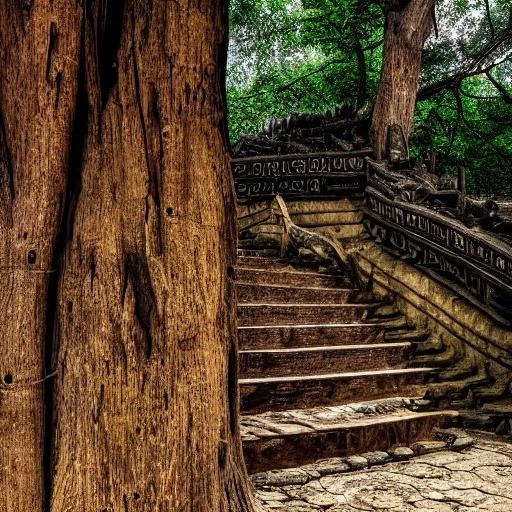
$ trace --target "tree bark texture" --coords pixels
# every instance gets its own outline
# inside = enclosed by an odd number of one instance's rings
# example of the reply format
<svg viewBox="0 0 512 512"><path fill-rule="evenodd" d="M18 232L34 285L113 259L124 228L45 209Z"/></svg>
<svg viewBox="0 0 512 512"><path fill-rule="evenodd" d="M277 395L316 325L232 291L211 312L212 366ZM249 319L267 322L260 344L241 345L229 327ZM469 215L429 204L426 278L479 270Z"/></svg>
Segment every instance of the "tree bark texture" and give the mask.
<svg viewBox="0 0 512 512"><path fill-rule="evenodd" d="M236 238L234 194L227 150L224 95L228 0L166 1L47 0L0 1L0 133L1 255L0 322L6 339L0 358L2 432L0 482L0 509L15 512L133 512L173 512L252 511L256 509L243 463L238 418L235 276ZM53 426L44 433L44 384L53 382L53 394L47 411ZM50 501L44 506L44 487ZM51 278L58 287L52 295Z"/></svg>
<svg viewBox="0 0 512 512"><path fill-rule="evenodd" d="M4 2L0 2L0 305L0 323L3 339L0 355L0 510L10 512L39 511L43 509L44 486L44 397L47 336L52 334L46 322L53 317L54 308L49 306L50 283L54 280L56 249L64 207L69 158L75 110L80 44L81 9L68 0Z"/></svg>
<svg viewBox="0 0 512 512"><path fill-rule="evenodd" d="M421 55L424 44L432 29L433 23L432 10L436 0L382 0L382 5L385 16L385 30L382 66L380 84L375 106L371 134L372 143L377 160L382 160L386 158L388 127L399 124L407 141L411 132L421 67Z"/></svg>

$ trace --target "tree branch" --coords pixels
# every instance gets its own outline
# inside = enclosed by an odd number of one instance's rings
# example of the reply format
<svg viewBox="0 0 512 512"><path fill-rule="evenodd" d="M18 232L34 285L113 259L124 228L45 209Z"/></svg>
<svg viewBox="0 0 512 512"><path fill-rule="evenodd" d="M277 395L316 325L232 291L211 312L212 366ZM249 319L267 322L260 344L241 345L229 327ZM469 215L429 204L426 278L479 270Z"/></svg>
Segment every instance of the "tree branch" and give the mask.
<svg viewBox="0 0 512 512"><path fill-rule="evenodd" d="M354 36L353 43L353 49L356 55L358 64L359 80L359 84L357 96L357 101L356 110L358 111L363 108L366 102L367 74L366 60L362 46L360 41L355 34Z"/></svg>
<svg viewBox="0 0 512 512"><path fill-rule="evenodd" d="M489 4L489 0L485 0L486 13L489 25L490 32L491 34L491 38L494 39L495 37L495 31L491 16L490 6Z"/></svg>
<svg viewBox="0 0 512 512"><path fill-rule="evenodd" d="M491 63L488 67L483 67L484 62L488 59L506 43L512 40L512 31L507 31L497 39L489 42L471 61L468 65L456 72L452 75L420 89L417 94L417 101L422 101L430 98L441 91L448 88L458 87L461 82L466 78L484 73L492 69L510 58L510 54L500 61Z"/></svg>
<svg viewBox="0 0 512 512"><path fill-rule="evenodd" d="M436 12L436 4L434 4L432 8L432 13L433 23L435 34L436 39L440 38L439 37L439 29L437 21Z"/></svg>
<svg viewBox="0 0 512 512"><path fill-rule="evenodd" d="M444 124L444 121L436 109L433 109L433 113L438 122L441 127L444 134L448 139L449 135Z"/></svg>
<svg viewBox="0 0 512 512"><path fill-rule="evenodd" d="M299 82L313 75L324 71L330 66L334 64L339 64L343 62L341 59L335 59L324 64L312 71L300 76L289 82L275 88L240 97L233 100L238 101L245 101L256 97L279 92L282 92L289 89L294 85Z"/></svg>
<svg viewBox="0 0 512 512"><path fill-rule="evenodd" d="M503 157L499 148L494 145L491 140L484 137L488 135L474 128L471 124L466 118L464 114L463 106L459 92L458 88L454 88L453 91L459 111L461 115L461 119L465 126L473 133L483 142L493 149L498 159L504 161Z"/></svg>
<svg viewBox="0 0 512 512"><path fill-rule="evenodd" d="M461 88L459 86L459 90L462 95L469 98L479 100L490 100L499 99L503 96L484 96L474 95L466 92Z"/></svg>
<svg viewBox="0 0 512 512"><path fill-rule="evenodd" d="M512 97L505 88L504 86L503 86L494 78L489 69L486 73L486 75L489 80L493 85L500 93L501 94L501 98L508 104L512 104Z"/></svg>

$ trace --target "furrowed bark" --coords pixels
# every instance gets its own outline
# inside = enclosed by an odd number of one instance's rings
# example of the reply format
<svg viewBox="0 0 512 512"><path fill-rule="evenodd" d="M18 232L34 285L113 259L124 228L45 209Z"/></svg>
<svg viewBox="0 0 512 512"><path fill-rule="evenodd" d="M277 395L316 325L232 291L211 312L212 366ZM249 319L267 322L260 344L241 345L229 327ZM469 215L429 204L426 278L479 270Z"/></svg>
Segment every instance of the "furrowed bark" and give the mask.
<svg viewBox="0 0 512 512"><path fill-rule="evenodd" d="M47 317L53 314L53 306L49 304L49 288L54 278L55 251L66 194L67 168L76 101L80 39L81 11L73 2L58 0L51 2L37 0L12 2L0 1L0 143L0 321L4 337L0 354L0 430L2 440L0 447L0 510L10 512L41 512L44 505L44 398L45 376L52 371L45 368L45 341L48 335Z"/></svg>
<svg viewBox="0 0 512 512"><path fill-rule="evenodd" d="M223 96L226 49L227 1L173 2L162 0L144 3L126 0L121 6L94 0L88 4L85 25L85 68L88 116L81 168L81 186L68 238L58 297L54 359L58 374L54 386L54 436L51 512L101 512L163 511L198 512L255 510L242 457L238 420L237 360L234 271L236 243L234 192L228 159Z"/></svg>
<svg viewBox="0 0 512 512"><path fill-rule="evenodd" d="M372 142L376 158L381 161L386 158L388 130L391 125L399 125L407 141L411 132L420 72L421 68L421 54L424 44L432 29L433 22L432 15L432 9L436 0L382 0L382 4L385 15L385 36L380 84L375 106L371 135Z"/></svg>

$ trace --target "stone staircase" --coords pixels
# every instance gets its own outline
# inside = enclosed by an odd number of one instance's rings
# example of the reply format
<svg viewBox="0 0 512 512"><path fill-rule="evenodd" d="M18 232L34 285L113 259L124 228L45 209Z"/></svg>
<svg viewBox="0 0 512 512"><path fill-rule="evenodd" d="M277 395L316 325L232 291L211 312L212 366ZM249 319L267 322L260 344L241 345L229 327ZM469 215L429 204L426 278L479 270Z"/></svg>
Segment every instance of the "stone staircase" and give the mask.
<svg viewBox="0 0 512 512"><path fill-rule="evenodd" d="M426 383L436 378L436 368L410 363L410 353L429 340L422 333L411 328L393 305L376 303L371 293L355 289L345 277L322 267L316 261L241 255L238 261L237 272L240 361L240 384L244 451L250 473L300 466L330 457L341 457L369 451L384 450L418 441L431 439L433 430L450 426L457 416L457 412L424 410L428 403L422 399L426 390Z"/></svg>

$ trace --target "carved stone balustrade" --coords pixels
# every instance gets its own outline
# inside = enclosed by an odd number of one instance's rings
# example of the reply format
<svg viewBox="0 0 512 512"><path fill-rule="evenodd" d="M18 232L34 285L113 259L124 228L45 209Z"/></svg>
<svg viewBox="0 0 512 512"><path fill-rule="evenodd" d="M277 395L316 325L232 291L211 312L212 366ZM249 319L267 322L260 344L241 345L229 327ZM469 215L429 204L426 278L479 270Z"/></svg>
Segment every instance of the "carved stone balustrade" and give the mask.
<svg viewBox="0 0 512 512"><path fill-rule="evenodd" d="M469 229L463 223L423 206L390 199L374 188L368 186L366 193L365 223L370 233L388 247L410 262L421 266L450 281L466 290L481 303L507 318L512 312L512 249L509 245L490 235Z"/></svg>
<svg viewBox="0 0 512 512"><path fill-rule="evenodd" d="M370 148L358 151L267 156L252 157L232 160L232 167L238 202L265 199L280 195L286 198L301 198L343 196L356 192L362 193L365 189L367 162L364 158L372 154Z"/></svg>

